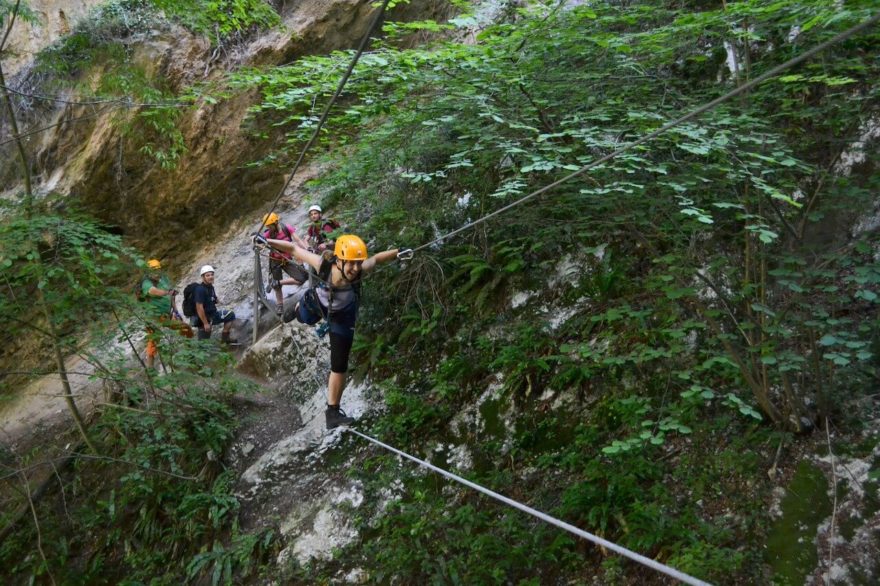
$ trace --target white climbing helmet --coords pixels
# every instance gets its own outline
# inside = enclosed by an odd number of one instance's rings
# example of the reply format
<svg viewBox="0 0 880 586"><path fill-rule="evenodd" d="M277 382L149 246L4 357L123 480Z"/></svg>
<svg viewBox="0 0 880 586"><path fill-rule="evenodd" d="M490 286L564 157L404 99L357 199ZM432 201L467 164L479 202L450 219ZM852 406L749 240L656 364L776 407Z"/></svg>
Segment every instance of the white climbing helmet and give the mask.
<svg viewBox="0 0 880 586"><path fill-rule="evenodd" d="M214 268L210 265L203 265L200 270L200 276L204 276L206 273L211 272L211 273L215 272Z"/></svg>
<svg viewBox="0 0 880 586"><path fill-rule="evenodd" d="M309 207L308 212L311 213L312 211L316 211L320 213L323 213L322 208L318 205L316 204Z"/></svg>

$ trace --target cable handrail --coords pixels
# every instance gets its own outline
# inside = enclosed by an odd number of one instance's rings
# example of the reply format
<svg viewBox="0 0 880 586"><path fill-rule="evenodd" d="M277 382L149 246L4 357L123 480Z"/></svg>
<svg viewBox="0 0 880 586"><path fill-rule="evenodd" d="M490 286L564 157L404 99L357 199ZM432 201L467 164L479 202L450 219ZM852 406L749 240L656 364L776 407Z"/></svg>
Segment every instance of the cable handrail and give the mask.
<svg viewBox="0 0 880 586"><path fill-rule="evenodd" d="M676 569L640 554L629 549L579 528L491 490L451 472L445 470L373 438L350 427L343 429L387 450L422 466L458 483L473 489L501 502L611 551L687 584L695 586L709 586L709 583L684 573Z"/></svg>
<svg viewBox="0 0 880 586"><path fill-rule="evenodd" d="M117 98L95 99L86 101L72 100L41 94L28 93L0 84L0 88L10 93L43 101L49 101L53 102L79 106L83 105L118 104L125 107L136 108L158 108L187 107L193 104L184 102L170 101L165 103L159 102L136 102L129 96L121 96Z"/></svg>
<svg viewBox="0 0 880 586"><path fill-rule="evenodd" d="M372 21L346 71L340 81L333 95L327 104L312 135L300 154L284 184L279 191L270 209L267 213L256 233L261 233L268 217L276 208L281 198L292 181L307 152L315 141L328 117L331 109L349 79L354 68L364 51L375 29L385 12L390 0L385 0Z"/></svg>
<svg viewBox="0 0 880 586"><path fill-rule="evenodd" d="M610 153L553 182L530 193L517 200L483 216L429 242L414 248L414 252L430 247L467 230L549 191L570 180L626 152L651 140L684 122L688 121L745 92L786 70L806 60L832 46L877 23L880 19L880 11L877 14L842 32L830 39L813 47L800 55L772 68L763 74L717 98L666 124L637 140L621 147Z"/></svg>

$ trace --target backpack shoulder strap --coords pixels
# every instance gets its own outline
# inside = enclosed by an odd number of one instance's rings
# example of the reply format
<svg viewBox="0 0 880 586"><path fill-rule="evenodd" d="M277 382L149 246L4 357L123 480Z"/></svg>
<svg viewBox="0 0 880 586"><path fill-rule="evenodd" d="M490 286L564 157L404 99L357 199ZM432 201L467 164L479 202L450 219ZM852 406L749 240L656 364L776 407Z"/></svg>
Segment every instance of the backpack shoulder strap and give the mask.
<svg viewBox="0 0 880 586"><path fill-rule="evenodd" d="M322 260L320 268L318 272L319 276L329 287L334 258L328 255L322 255Z"/></svg>

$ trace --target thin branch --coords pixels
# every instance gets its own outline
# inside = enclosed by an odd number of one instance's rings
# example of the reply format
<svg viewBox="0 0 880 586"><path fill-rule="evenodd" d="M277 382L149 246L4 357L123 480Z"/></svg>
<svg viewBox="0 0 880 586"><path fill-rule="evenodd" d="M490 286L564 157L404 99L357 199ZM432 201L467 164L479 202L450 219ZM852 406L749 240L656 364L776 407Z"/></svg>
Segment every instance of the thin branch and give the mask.
<svg viewBox="0 0 880 586"><path fill-rule="evenodd" d="M54 475L58 481L62 503L66 517L72 525L73 521L70 515L68 510L66 496L63 481L57 468L54 461L49 460L52 467Z"/></svg>
<svg viewBox="0 0 880 586"><path fill-rule="evenodd" d="M4 318L19 323L24 326L32 329L46 336L51 338L52 334L44 329L38 326L26 321L20 319L12 315L5 315Z"/></svg>
<svg viewBox="0 0 880 586"><path fill-rule="evenodd" d="M14 375L48 376L46 375L60 374L60 372L56 370L42 371L13 371L5 370L0 372L0 376ZM65 372L69 375L90 376L95 376L103 380L125 381L129 379L123 377L115 377L100 375L96 372L89 372L71 371L69 370Z"/></svg>
<svg viewBox="0 0 880 586"><path fill-rule="evenodd" d="M18 137L5 140L0 143L1 146L14 142L19 139L40 133L53 128L69 123L73 123L96 118L110 111L110 107L106 107L101 110L92 114L87 115L75 118L65 119L53 124L16 135Z"/></svg>
<svg viewBox="0 0 880 586"><path fill-rule="evenodd" d="M826 439L831 466L832 480L833 506L829 532L829 551L828 568L825 574L825 581L826 585L830 585L830 570L834 560L834 539L836 518L838 505L837 500L837 481L835 459L831 444L828 417L825 421Z"/></svg>
<svg viewBox="0 0 880 586"><path fill-rule="evenodd" d="M95 407L110 407L123 410L149 415L161 417L163 415L157 412L144 410L131 407L114 403L99 402L94 404Z"/></svg>
<svg viewBox="0 0 880 586"><path fill-rule="evenodd" d="M46 572L54 586L56 582L49 568L49 563L42 546L42 539L39 521L37 515L33 499L31 495L29 483L27 476L22 472L20 476L24 485L28 503L32 516L37 538L37 548L45 565Z"/></svg>
<svg viewBox="0 0 880 586"><path fill-rule="evenodd" d="M16 3L11 12L10 21L8 26L3 37L2 41L0 41L0 55L5 47L5 46L14 24L17 16L20 4L20 0L16 0Z"/></svg>

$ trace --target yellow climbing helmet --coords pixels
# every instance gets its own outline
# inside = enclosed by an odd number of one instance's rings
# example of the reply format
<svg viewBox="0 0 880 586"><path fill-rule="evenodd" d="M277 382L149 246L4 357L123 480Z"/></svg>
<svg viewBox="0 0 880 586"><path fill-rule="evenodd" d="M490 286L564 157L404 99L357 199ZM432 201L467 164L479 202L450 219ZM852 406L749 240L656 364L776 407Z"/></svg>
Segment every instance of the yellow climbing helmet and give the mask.
<svg viewBox="0 0 880 586"><path fill-rule="evenodd" d="M156 270L161 269L161 262L157 259L152 259L148 260L147 265L150 269L152 269Z"/></svg>
<svg viewBox="0 0 880 586"><path fill-rule="evenodd" d="M278 214L271 212L264 215L263 220L264 224L268 226L279 222L280 218Z"/></svg>
<svg viewBox="0 0 880 586"><path fill-rule="evenodd" d="M367 259L367 249L366 245L362 239L355 235L347 234L341 236L336 240L334 253L337 258L346 261L362 261Z"/></svg>

